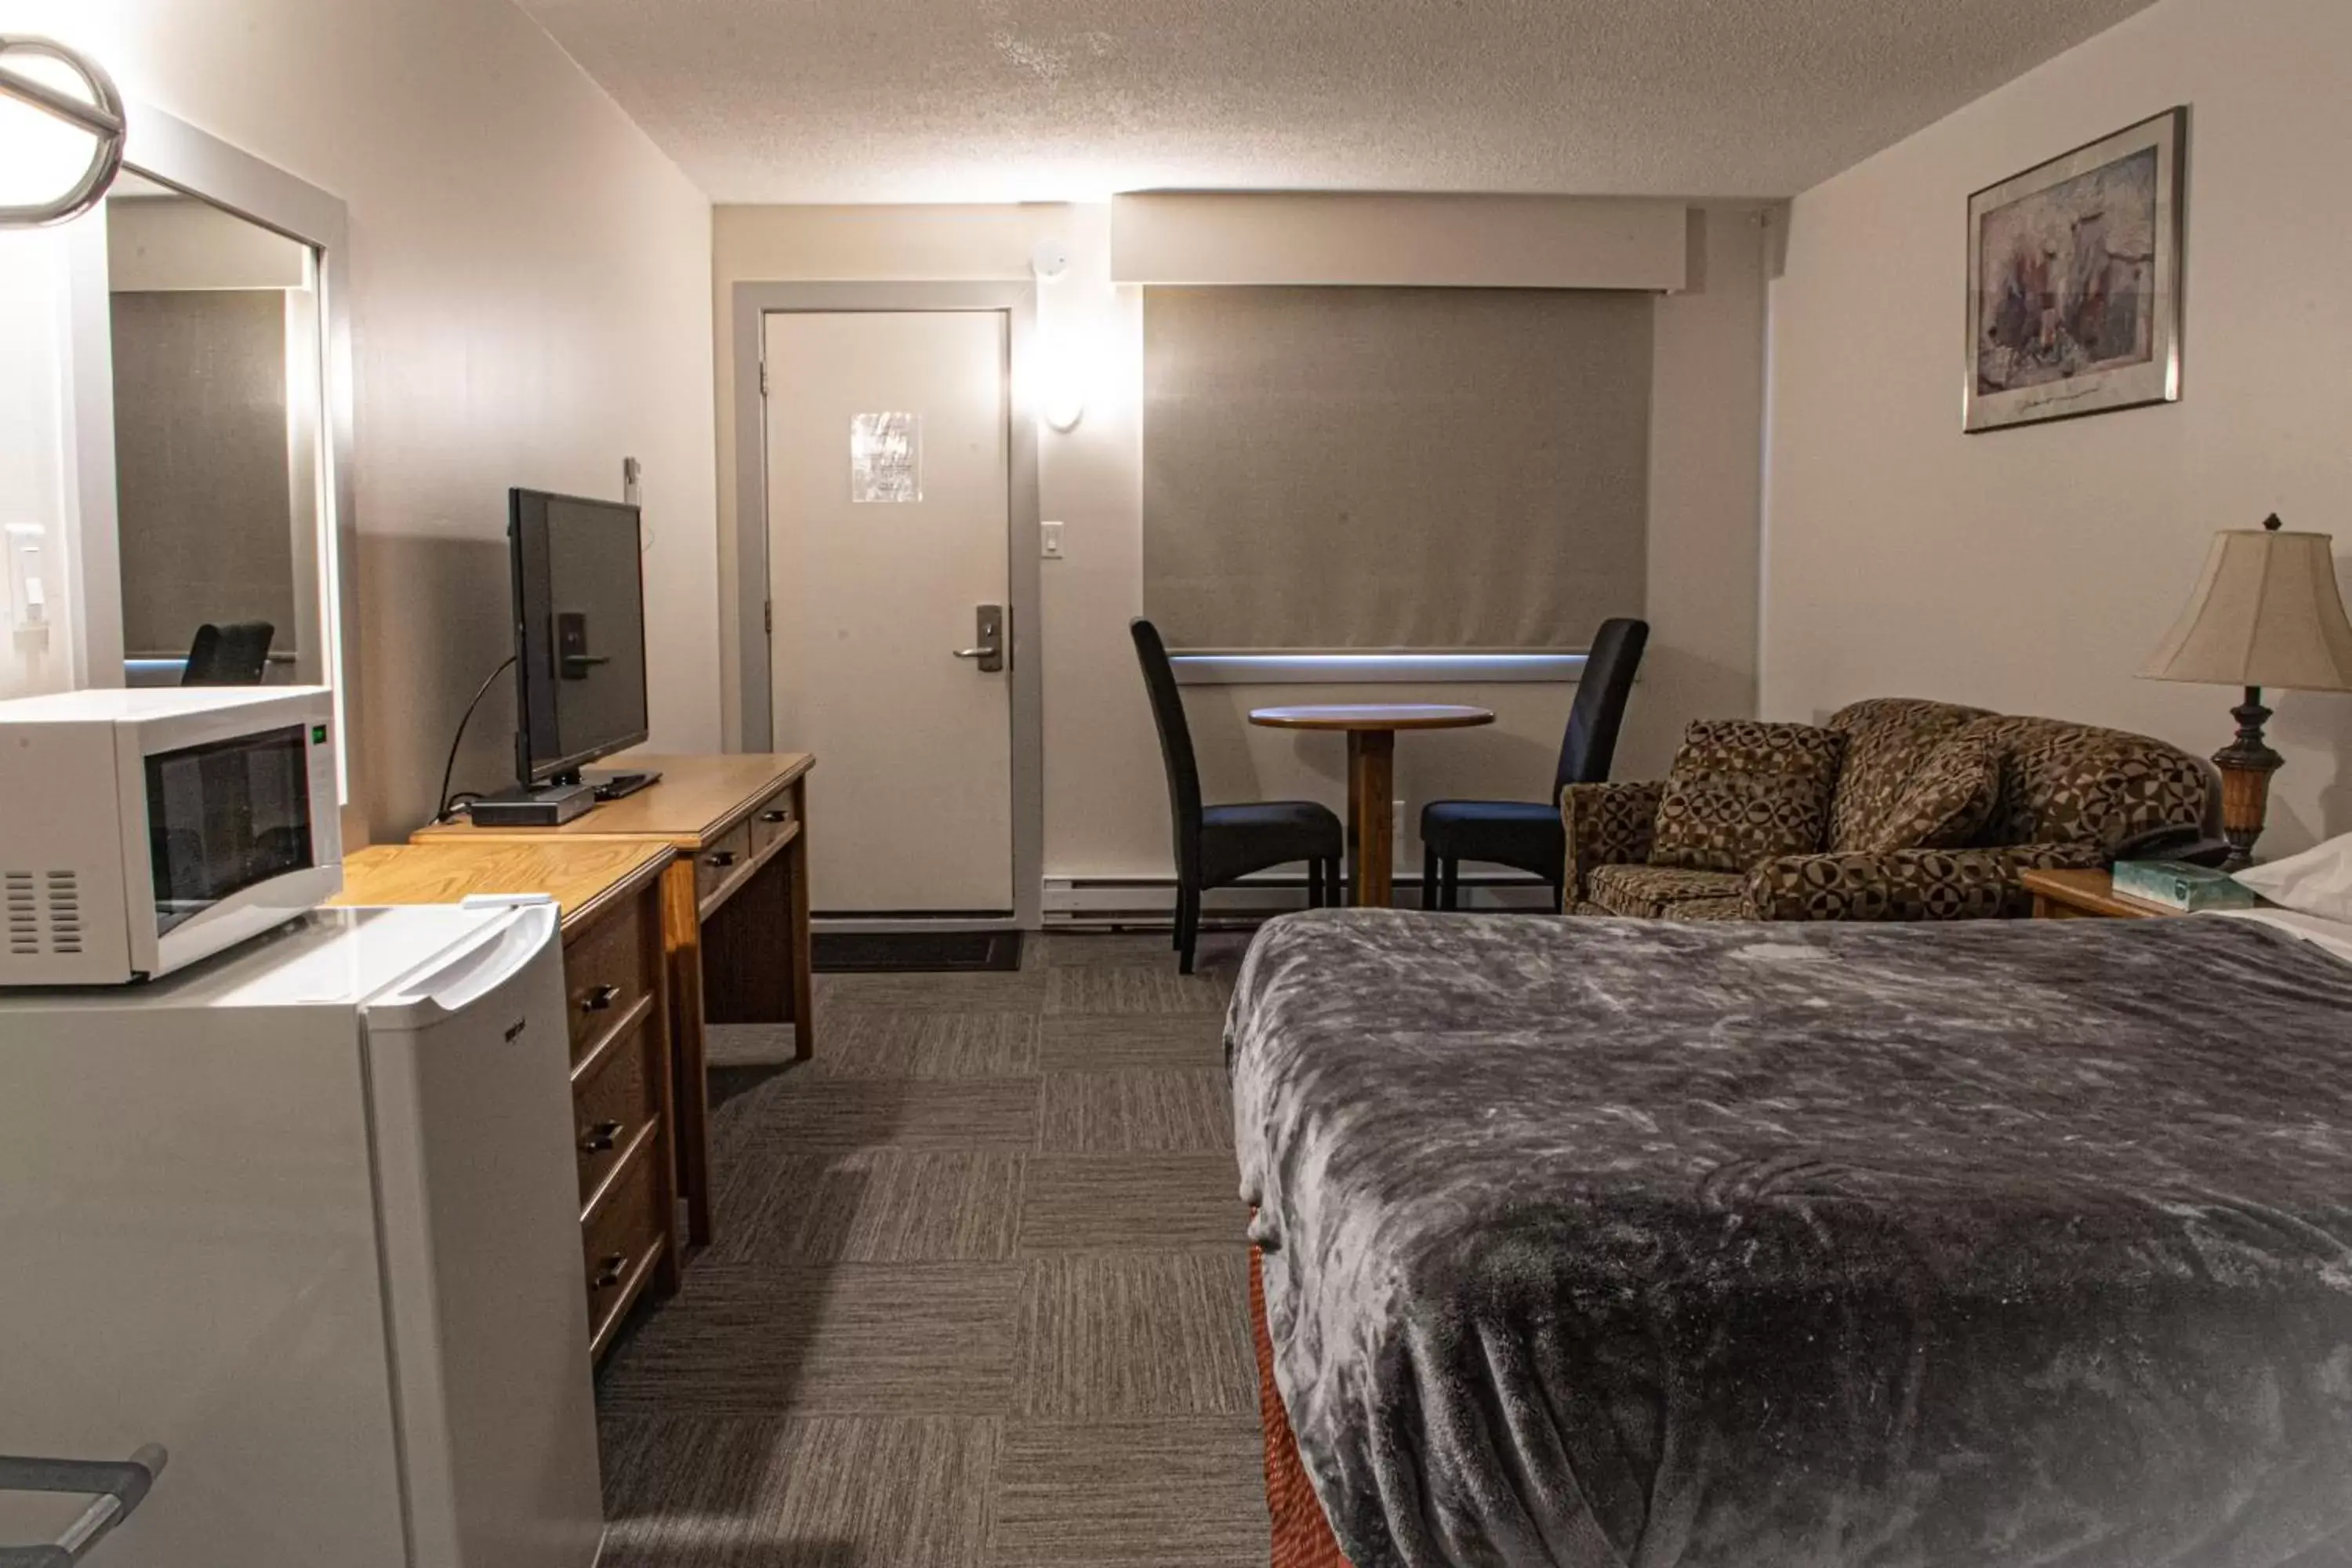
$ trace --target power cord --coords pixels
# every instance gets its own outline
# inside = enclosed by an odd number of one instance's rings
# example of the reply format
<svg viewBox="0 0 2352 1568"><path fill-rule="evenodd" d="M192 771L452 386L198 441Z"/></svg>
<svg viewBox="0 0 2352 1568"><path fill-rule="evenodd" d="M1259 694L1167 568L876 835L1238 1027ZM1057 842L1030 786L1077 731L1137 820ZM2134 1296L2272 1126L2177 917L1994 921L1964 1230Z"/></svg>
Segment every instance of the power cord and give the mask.
<svg viewBox="0 0 2352 1568"><path fill-rule="evenodd" d="M494 669L477 690L460 720L452 742L441 783L436 815L434 820L436 824L449 820L457 799L449 793L456 763L466 729L481 701L499 677L517 663L515 656L510 655Z"/></svg>

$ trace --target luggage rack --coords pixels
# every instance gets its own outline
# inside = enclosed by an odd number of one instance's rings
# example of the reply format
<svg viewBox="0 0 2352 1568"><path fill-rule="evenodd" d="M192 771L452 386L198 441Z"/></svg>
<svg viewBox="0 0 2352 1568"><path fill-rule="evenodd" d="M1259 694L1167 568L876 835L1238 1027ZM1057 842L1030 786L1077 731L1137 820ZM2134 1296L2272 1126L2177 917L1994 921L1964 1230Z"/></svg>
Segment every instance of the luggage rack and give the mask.
<svg viewBox="0 0 2352 1568"><path fill-rule="evenodd" d="M0 1492L87 1494L93 1500L56 1542L26 1546L0 1545L0 1568L63 1568L82 1562L92 1547L136 1510L166 1464L167 1455L162 1445L144 1445L124 1461L100 1461L0 1456Z"/></svg>

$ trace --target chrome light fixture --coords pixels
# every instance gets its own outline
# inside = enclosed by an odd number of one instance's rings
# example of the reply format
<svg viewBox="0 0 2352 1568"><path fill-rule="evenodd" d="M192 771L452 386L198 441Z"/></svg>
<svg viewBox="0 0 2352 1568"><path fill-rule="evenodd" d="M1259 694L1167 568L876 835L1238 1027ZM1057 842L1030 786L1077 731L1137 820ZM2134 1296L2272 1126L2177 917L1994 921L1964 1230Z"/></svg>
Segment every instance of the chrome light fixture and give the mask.
<svg viewBox="0 0 2352 1568"><path fill-rule="evenodd" d="M123 100L110 76L93 61L69 47L42 37L0 34L0 97L13 99L87 133L95 142L90 161L78 181L58 198L33 205L0 206L0 227L31 227L64 223L90 210L102 199L122 165L126 132ZM11 57L43 57L60 62L86 84L89 96L84 98L11 68Z"/></svg>

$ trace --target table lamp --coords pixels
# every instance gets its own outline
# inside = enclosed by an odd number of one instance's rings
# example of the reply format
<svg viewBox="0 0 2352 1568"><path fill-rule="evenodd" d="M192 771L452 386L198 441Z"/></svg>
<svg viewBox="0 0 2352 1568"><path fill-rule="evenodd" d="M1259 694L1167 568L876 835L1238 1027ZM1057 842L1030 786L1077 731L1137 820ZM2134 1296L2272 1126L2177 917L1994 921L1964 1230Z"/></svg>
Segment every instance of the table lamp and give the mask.
<svg viewBox="0 0 2352 1568"><path fill-rule="evenodd" d="M2213 757L2223 780L2222 824L2231 850L2225 870L2247 866L2264 823L2270 777L2284 760L2265 743L2263 726L2272 713L2262 702L2263 688L2352 690L2352 622L2347 622L2335 572L2331 535L2284 531L2275 513L2258 530L2230 530L2218 532L2195 592L2179 621L2139 673L2143 678L2242 687L2244 700L2231 711L2239 726L2234 742Z"/></svg>

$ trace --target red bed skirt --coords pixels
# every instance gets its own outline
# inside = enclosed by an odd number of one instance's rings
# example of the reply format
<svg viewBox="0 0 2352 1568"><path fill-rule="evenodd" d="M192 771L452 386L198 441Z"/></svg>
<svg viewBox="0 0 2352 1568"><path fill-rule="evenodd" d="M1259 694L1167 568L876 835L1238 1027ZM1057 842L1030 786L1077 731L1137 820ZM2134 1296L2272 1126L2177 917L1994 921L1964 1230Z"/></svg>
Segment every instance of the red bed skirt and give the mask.
<svg viewBox="0 0 2352 1568"><path fill-rule="evenodd" d="M1261 1256L1255 1247L1250 1255L1250 1310L1257 1365L1264 1442L1266 1498L1271 1523L1271 1568L1352 1568L1338 1545L1301 1461L1275 1378L1273 1351L1265 1311Z"/></svg>

